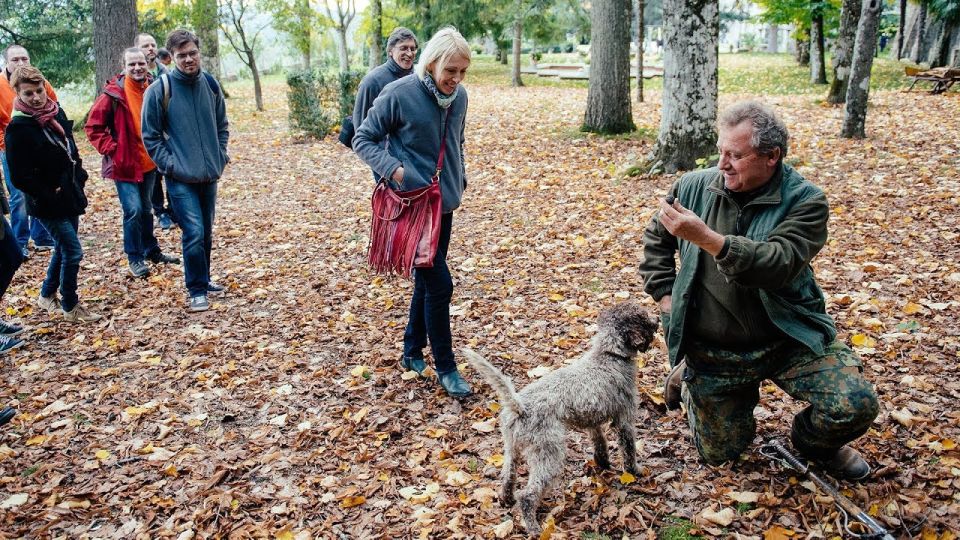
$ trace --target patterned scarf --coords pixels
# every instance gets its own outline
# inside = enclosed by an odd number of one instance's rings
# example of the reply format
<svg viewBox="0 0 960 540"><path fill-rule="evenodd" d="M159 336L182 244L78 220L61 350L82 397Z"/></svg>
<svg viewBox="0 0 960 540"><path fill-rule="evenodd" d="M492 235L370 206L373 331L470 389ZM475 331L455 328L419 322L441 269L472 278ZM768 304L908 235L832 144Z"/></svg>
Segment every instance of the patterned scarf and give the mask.
<svg viewBox="0 0 960 540"><path fill-rule="evenodd" d="M435 83L432 77L429 73L425 73L421 80L426 87L435 97L439 106L443 109L447 109L454 102L458 95L459 89L459 84L453 94L449 95L442 94L437 88Z"/></svg>
<svg viewBox="0 0 960 540"><path fill-rule="evenodd" d="M25 103L19 97L15 100L14 109L32 117L39 123L42 128L50 129L60 136L65 138L65 130L55 118L60 109L58 103L54 100L48 98L46 104L40 108L34 108Z"/></svg>

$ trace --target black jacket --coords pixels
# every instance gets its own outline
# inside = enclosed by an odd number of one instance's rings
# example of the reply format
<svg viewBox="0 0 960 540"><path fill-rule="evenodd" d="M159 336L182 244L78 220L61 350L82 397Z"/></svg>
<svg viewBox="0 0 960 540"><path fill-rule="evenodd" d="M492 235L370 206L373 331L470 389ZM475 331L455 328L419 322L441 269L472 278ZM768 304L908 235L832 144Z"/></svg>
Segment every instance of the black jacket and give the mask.
<svg viewBox="0 0 960 540"><path fill-rule="evenodd" d="M84 213L87 203L84 188L88 176L82 164L73 135L73 124L61 109L56 118L66 132L66 141L50 130L43 130L35 119L29 116L15 114L5 132L6 152L12 183L25 194L27 213L32 216L42 218L60 218L73 217Z"/></svg>

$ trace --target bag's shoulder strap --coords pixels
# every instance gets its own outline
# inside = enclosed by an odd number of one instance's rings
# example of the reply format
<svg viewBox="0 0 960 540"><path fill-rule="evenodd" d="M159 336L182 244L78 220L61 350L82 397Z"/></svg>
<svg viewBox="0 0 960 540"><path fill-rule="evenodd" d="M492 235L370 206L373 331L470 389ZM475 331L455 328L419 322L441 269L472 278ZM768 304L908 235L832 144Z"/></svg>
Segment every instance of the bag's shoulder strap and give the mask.
<svg viewBox="0 0 960 540"><path fill-rule="evenodd" d="M440 150L435 174L434 175L434 181L438 182L442 171L446 145L445 136L449 120L449 109L444 110L444 118L441 131L440 146Z"/></svg>
<svg viewBox="0 0 960 540"><path fill-rule="evenodd" d="M171 93L169 77L167 73L161 74L161 81L163 92L163 102L162 100L164 114L168 110Z"/></svg>

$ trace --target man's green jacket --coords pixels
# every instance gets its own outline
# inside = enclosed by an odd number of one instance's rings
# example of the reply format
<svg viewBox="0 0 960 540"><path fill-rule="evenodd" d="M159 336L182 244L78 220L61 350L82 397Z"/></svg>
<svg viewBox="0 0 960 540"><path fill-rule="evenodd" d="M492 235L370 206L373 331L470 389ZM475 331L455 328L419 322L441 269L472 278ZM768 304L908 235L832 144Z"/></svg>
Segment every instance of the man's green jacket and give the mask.
<svg viewBox="0 0 960 540"><path fill-rule="evenodd" d="M687 173L670 190L682 206L696 213L713 230L733 230L743 211L749 211L750 222L739 235L726 235L726 248L715 260L718 269L728 283L757 289L763 308L773 324L785 334L818 354L824 354L826 348L836 337L835 321L826 313L824 296L816 282L810 262L826 243L829 210L826 199L821 189L784 164L762 193L738 210L738 206L730 203L730 194L724 191L722 173L716 168ZM657 213L644 233L644 260L640 266L646 292L658 301L667 294L672 294L672 310L663 317L671 365L676 365L683 356L685 329L692 288L697 286L700 247L674 237L660 224ZM677 271L674 255L679 249L680 267Z"/></svg>

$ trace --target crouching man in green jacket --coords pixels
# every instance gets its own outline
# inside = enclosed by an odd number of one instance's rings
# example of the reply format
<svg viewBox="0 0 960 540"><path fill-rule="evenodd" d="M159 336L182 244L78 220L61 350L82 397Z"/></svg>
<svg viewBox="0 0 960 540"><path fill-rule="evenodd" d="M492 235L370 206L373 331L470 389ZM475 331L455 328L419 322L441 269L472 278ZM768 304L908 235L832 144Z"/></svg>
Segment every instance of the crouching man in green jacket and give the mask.
<svg viewBox="0 0 960 540"><path fill-rule="evenodd" d="M828 204L823 191L783 162L788 146L788 130L771 109L757 102L741 102L729 108L720 118L718 147L720 160L716 168L686 174L674 185L644 233L644 260L640 266L646 292L659 302L672 369L667 381L666 401L674 409L684 402L695 445L703 459L712 465L735 459L753 442L756 426L753 411L759 401L759 383L769 378L793 398L810 403L793 420L791 438L796 451L821 465L836 478L861 481L870 474L870 467L857 451L846 445L865 433L878 413L878 400L856 354L836 338L836 330L809 263L827 242ZM675 266L675 253L679 252L680 267Z"/></svg>

